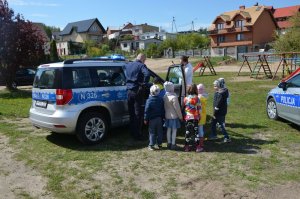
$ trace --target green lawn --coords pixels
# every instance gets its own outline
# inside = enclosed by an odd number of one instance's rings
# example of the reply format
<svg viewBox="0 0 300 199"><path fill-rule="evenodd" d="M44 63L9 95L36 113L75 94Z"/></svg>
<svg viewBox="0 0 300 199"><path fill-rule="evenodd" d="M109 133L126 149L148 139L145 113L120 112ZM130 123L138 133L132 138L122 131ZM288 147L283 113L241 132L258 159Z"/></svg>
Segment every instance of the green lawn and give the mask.
<svg viewBox="0 0 300 199"><path fill-rule="evenodd" d="M27 117L31 101L31 94L24 91L14 92L0 91L0 117L2 121L9 119L11 123L0 121L0 133L10 137L10 146L18 150L16 158L24 161L31 167L35 168L48 180L47 189L57 198L178 198L189 198L197 196L220 198L228 194L241 197L247 192L248 196L265 187L291 183L300 183L300 140L299 127L283 120L277 121L272 121L267 118L265 108L265 101L268 90L276 85L278 81L264 80L251 81L246 75L243 79L249 81L236 81L236 73L222 73L217 76L211 76L193 77L196 83L204 83L209 94L208 107L207 106L209 117L212 112L213 89L212 84L214 80L220 77L224 77L231 94L231 99L226 120L226 127L232 138L232 143L224 144L220 140L215 142L205 141L206 152L202 153L163 150L159 151L147 151L147 142L134 142L131 138L127 127L112 129L111 133L101 144L93 146L84 146L79 143L74 136L53 134L46 132L18 129L18 123L22 118ZM178 134L177 143L182 146L183 142L183 130ZM210 132L208 123L205 127L207 136Z"/></svg>

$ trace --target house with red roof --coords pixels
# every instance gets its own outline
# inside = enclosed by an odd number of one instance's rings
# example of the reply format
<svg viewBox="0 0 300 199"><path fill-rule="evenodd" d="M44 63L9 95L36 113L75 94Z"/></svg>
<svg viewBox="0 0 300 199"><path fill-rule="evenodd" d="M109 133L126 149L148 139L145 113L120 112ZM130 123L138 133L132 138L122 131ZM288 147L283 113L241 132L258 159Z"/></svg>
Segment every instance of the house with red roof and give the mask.
<svg viewBox="0 0 300 199"><path fill-rule="evenodd" d="M211 40L211 56L223 56L227 55L233 57L237 57L239 53L243 53L259 51L259 49L264 49L268 43L272 42L274 39L273 35L277 28L277 24L269 7L259 5L255 5L251 7L240 6L238 10L229 11L222 13L215 18L210 27L208 31L208 34Z"/></svg>
<svg viewBox="0 0 300 199"><path fill-rule="evenodd" d="M278 28L278 33L281 34L285 34L286 28L287 30L290 26L291 28L291 24L288 20L293 16L300 12L300 5L295 5L297 6L292 6L280 8L274 9L273 14L274 17L276 22L277 22Z"/></svg>

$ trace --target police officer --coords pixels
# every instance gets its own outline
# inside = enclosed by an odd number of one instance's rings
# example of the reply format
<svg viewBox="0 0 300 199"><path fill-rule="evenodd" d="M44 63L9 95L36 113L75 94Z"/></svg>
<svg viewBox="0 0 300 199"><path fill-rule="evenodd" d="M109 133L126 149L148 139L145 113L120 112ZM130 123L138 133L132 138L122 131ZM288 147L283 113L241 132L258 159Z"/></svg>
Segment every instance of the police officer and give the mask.
<svg viewBox="0 0 300 199"><path fill-rule="evenodd" d="M143 109L142 105L143 105L145 92L144 89L144 85L149 82L150 74L145 64L146 56L140 52L134 62L130 62L125 66L126 78L127 93L128 101L128 108L130 116L130 130L133 137L137 140L142 140L142 133L143 113Z"/></svg>

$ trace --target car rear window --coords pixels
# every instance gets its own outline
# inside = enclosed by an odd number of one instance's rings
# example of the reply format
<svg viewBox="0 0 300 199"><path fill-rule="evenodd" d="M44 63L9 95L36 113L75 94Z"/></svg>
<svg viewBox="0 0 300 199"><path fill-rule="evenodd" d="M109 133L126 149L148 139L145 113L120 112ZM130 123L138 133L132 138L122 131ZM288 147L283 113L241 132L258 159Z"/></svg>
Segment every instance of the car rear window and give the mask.
<svg viewBox="0 0 300 199"><path fill-rule="evenodd" d="M49 89L58 89L62 88L62 83L61 79L62 75L62 70L59 68L40 68L42 69L38 69L38 70L36 73L33 85L34 88Z"/></svg>

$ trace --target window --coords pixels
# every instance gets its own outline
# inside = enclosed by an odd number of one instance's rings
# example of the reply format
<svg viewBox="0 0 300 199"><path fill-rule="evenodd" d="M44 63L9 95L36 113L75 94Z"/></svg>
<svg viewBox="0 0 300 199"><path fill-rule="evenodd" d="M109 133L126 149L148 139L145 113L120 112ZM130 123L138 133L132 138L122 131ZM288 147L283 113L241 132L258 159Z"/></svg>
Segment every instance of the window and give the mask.
<svg viewBox="0 0 300 199"><path fill-rule="evenodd" d="M136 42L136 48L139 48L139 42Z"/></svg>
<svg viewBox="0 0 300 199"><path fill-rule="evenodd" d="M236 40L239 41L241 41L245 39L244 36L244 34L237 34L236 36Z"/></svg>
<svg viewBox="0 0 300 199"><path fill-rule="evenodd" d="M288 81L288 87L295 87L300 88L300 75L293 77L292 79Z"/></svg>
<svg viewBox="0 0 300 199"><path fill-rule="evenodd" d="M217 26L218 31L219 30L224 29L224 24L222 23L218 23Z"/></svg>
<svg viewBox="0 0 300 199"><path fill-rule="evenodd" d="M92 85L92 81L90 76L89 69L78 69L74 68L73 70L72 68L72 75L74 88L78 88L91 87Z"/></svg>
<svg viewBox="0 0 300 199"><path fill-rule="evenodd" d="M98 76L98 82L99 82L97 86L124 86L126 83L125 76L122 69L117 67L105 68L101 67L96 69Z"/></svg>
<svg viewBox="0 0 300 199"><path fill-rule="evenodd" d="M235 22L235 27L243 27L244 25L244 21L242 20L238 20L236 21Z"/></svg>
<svg viewBox="0 0 300 199"><path fill-rule="evenodd" d="M51 89L55 89L59 87L61 87L61 73L59 69L39 69L36 74L35 79L33 85L34 88Z"/></svg>
<svg viewBox="0 0 300 199"><path fill-rule="evenodd" d="M127 48L127 43L123 43L123 47L126 48Z"/></svg>
<svg viewBox="0 0 300 199"><path fill-rule="evenodd" d="M225 36L223 35L219 35L217 38L217 42L220 43L225 42Z"/></svg>

